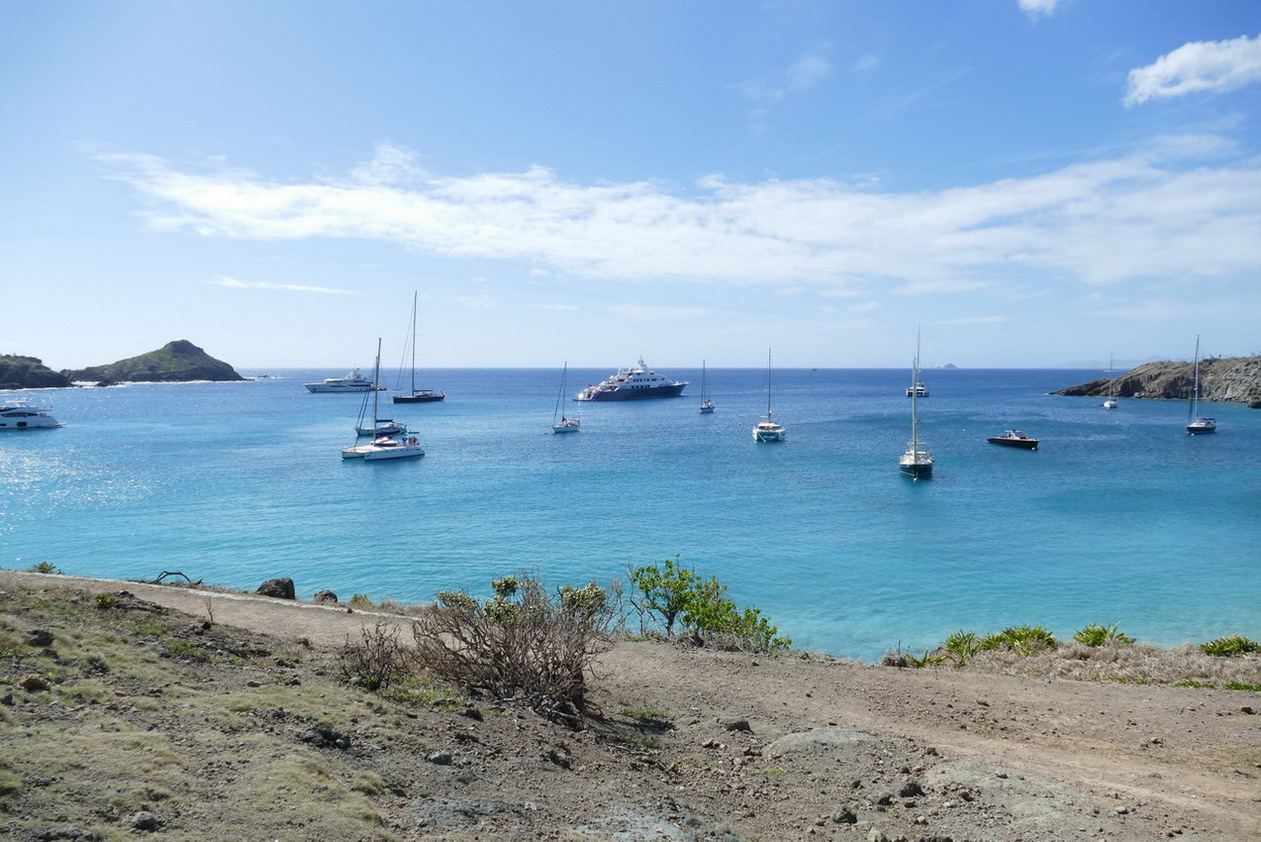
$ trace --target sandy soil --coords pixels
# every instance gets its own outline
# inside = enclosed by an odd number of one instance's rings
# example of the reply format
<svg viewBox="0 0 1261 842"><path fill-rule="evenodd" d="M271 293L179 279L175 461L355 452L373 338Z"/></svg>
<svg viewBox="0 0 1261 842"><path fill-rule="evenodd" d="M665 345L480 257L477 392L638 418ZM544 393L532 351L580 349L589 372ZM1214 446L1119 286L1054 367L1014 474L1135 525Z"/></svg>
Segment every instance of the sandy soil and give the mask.
<svg viewBox="0 0 1261 842"><path fill-rule="evenodd" d="M396 747L356 761L399 783L377 805L385 817L382 839L788 840L812 838L881 840L1047 840L1261 840L1261 697L1257 693L1020 678L940 669L912 670L816 659L755 657L659 643L616 643L597 661L591 697L602 714L581 734L512 710L493 717L435 708L399 718L424 738L425 757ZM109 592L125 589L140 598L224 627L264 634L279 645L303 641L315 650L332 651L367 624L407 619L230 593L0 571L0 591L26 587ZM179 820L198 815L195 805L186 805ZM244 838L207 832L202 838ZM295 831L291 839L320 838Z"/></svg>

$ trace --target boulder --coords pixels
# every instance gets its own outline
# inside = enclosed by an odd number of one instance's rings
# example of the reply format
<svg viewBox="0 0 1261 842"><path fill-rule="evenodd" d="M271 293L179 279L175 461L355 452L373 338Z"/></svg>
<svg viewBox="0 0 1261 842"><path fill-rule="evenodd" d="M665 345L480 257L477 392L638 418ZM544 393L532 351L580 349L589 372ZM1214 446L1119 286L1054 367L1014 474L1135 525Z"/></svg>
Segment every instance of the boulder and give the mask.
<svg viewBox="0 0 1261 842"><path fill-rule="evenodd" d="M296 599L296 592L294 583L291 578L274 578L266 581L260 585L256 591L258 594L270 597L292 600Z"/></svg>
<svg viewBox="0 0 1261 842"><path fill-rule="evenodd" d="M332 590L324 589L315 593L312 598L314 602L321 603L338 603L339 601L338 597Z"/></svg>

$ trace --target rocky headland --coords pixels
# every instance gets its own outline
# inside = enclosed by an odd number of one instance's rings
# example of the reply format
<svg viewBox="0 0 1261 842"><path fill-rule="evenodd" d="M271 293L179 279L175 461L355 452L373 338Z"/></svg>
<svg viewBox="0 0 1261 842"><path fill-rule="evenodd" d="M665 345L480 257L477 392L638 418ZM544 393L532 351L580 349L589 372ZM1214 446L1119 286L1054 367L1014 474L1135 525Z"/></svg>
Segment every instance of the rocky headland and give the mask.
<svg viewBox="0 0 1261 842"><path fill-rule="evenodd" d="M186 340L176 340L157 350L109 364L62 372L71 380L81 382L87 381L108 383L127 382L238 381L246 380L232 366L209 355L201 348Z"/></svg>
<svg viewBox="0 0 1261 842"><path fill-rule="evenodd" d="M0 355L0 390L68 387L72 385L70 379L63 373L56 372L50 369L38 358L18 355Z"/></svg>
<svg viewBox="0 0 1261 842"><path fill-rule="evenodd" d="M1191 362L1175 361L1162 361L1143 364L1115 378L1102 378L1056 391L1055 395L1098 397L1120 397L1150 399L1188 399L1192 395L1194 380L1194 367ZM1228 358L1211 358L1200 361L1200 396L1203 401L1245 403L1254 408L1261 408L1261 356Z"/></svg>

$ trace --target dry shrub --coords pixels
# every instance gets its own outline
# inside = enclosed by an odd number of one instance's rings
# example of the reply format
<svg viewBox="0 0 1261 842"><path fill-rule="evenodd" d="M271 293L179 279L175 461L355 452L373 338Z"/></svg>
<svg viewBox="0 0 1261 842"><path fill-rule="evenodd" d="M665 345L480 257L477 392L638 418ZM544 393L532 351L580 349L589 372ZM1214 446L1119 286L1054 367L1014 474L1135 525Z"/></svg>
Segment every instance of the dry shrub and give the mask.
<svg viewBox="0 0 1261 842"><path fill-rule="evenodd" d="M605 592L594 584L578 589L566 585L551 595L536 578L526 575L493 581L494 598L481 602L465 593L440 592L435 608L413 622L416 663L444 680L500 700L522 703L548 718L579 726L586 709L586 672L607 633L613 615Z"/></svg>
<svg viewBox="0 0 1261 842"><path fill-rule="evenodd" d="M360 642L352 642L348 634L345 644L337 651L336 662L340 677L343 681L373 691L379 690L403 679L408 673L407 661L399 640L399 627L385 622L377 622L371 629L364 625L360 630L361 638Z"/></svg>

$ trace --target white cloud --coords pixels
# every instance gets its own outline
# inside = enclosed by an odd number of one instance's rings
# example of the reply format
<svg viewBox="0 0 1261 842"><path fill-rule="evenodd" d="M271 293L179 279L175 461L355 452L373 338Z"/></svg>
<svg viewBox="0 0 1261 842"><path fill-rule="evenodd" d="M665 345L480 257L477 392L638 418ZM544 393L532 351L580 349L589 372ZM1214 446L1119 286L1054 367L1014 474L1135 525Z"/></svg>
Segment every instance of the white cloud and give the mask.
<svg viewBox="0 0 1261 842"><path fill-rule="evenodd" d="M1042 16L1048 17L1054 13L1059 3L1059 0L1018 0L1018 5L1021 11L1031 18L1036 18Z"/></svg>
<svg viewBox="0 0 1261 842"><path fill-rule="evenodd" d="M456 296L455 300L463 306L472 309L489 309L498 305L498 300L492 296L481 294L472 296Z"/></svg>
<svg viewBox="0 0 1261 842"><path fill-rule="evenodd" d="M747 98L756 102L767 103L777 102L792 94L808 90L814 87L827 77L831 70L831 66L827 59L817 54L807 54L785 70L770 76L746 82L738 86L738 90Z"/></svg>
<svg viewBox="0 0 1261 842"><path fill-rule="evenodd" d="M1124 101L1126 105L1140 104L1152 99L1171 98L1197 92L1225 92L1261 81L1261 37L1242 36L1233 40L1188 43L1159 58L1153 64L1131 70L1128 79L1128 90Z"/></svg>
<svg viewBox="0 0 1261 842"><path fill-rule="evenodd" d="M1200 137L1187 143L1165 138L1148 152L1072 165L1029 177L920 193L882 192L827 178L741 183L709 175L686 192L649 181L587 184L566 181L545 168L461 177L432 175L412 187L385 187L349 180L344 183L279 183L240 171L185 172L149 156L117 156L107 159L150 201L149 224L160 230L191 230L204 236L268 240L367 239L452 258L510 260L591 281L691 282L809 288L829 295L966 291L1027 274L1097 284L1168 278L1177 284L1261 272L1261 163L1253 159L1231 164L1186 155L1229 151ZM487 295L462 298L464 306L485 307L499 303Z"/></svg>
<svg viewBox="0 0 1261 842"><path fill-rule="evenodd" d="M309 292L340 295L352 295L357 294L350 290L314 286L261 282L251 282L243 281L226 276L222 276L208 282L209 284L238 289L261 289L297 292Z"/></svg>
<svg viewBox="0 0 1261 842"><path fill-rule="evenodd" d="M702 308L671 307L639 305L617 305L610 308L612 312L636 321L687 320L706 316L710 312Z"/></svg>

